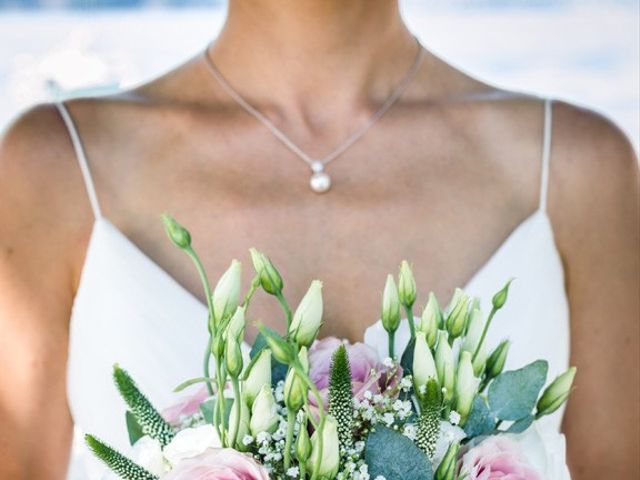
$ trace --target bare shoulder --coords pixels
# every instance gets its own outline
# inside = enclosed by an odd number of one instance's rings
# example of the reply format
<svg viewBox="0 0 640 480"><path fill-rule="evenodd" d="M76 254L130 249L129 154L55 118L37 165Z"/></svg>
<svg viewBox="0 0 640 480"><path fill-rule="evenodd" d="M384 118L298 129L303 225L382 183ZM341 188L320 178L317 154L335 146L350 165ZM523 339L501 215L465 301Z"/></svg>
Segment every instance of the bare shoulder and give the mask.
<svg viewBox="0 0 640 480"><path fill-rule="evenodd" d="M13 277L22 276L25 282L31 282L30 273L36 275L37 269L50 280L64 281L67 288L71 284L77 254L84 251L79 247L90 222L90 210L85 202L79 201L82 197L82 181L68 133L55 106L47 104L34 107L20 116L4 131L0 141L0 231L1 275ZM54 254L57 262L46 261Z"/></svg>
<svg viewBox="0 0 640 480"><path fill-rule="evenodd" d="M620 262L628 268L634 265L632 254L637 251L638 191L638 159L628 138L611 120L595 112L563 102L555 102L553 112L553 137L550 169L549 210L560 249L572 269L571 260L588 265L593 263L592 256L598 252L602 254L609 249L626 258ZM606 257L613 260L613 254Z"/></svg>
<svg viewBox="0 0 640 480"><path fill-rule="evenodd" d="M2 215L5 220L7 216L18 215L22 216L27 213L25 222L32 223L43 221L47 224L47 215L51 220L57 216L52 214L62 214L69 205L69 196L77 192L76 184L79 177L71 168L77 165L69 134L55 105L45 104L31 108L12 122L0 138L0 194L3 198L1 205L10 204L12 208L2 208Z"/></svg>
<svg viewBox="0 0 640 480"><path fill-rule="evenodd" d="M599 113L564 102L555 102L553 108L553 135L551 169L552 191L549 198L551 209L560 215L595 215L599 213L621 208L634 203L638 185L638 160L629 139L612 121Z"/></svg>

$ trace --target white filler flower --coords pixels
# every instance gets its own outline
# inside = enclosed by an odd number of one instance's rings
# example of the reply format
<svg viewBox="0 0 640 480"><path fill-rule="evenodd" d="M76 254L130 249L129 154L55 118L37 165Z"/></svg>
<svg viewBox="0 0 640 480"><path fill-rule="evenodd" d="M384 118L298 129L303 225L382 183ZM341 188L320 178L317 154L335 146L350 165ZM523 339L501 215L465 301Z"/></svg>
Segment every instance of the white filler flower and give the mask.
<svg viewBox="0 0 640 480"><path fill-rule="evenodd" d="M221 448L221 443L213 425L208 424L194 428L188 428L177 433L173 440L163 449L164 456L171 465L175 467L181 460L194 457L201 454L208 448Z"/></svg>

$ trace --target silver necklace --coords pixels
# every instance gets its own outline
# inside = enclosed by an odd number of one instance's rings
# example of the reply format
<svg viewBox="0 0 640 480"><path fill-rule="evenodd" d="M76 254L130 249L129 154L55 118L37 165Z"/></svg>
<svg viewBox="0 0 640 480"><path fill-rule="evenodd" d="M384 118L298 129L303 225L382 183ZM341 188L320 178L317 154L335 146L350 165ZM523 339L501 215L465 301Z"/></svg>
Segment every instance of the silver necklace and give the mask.
<svg viewBox="0 0 640 480"><path fill-rule="evenodd" d="M386 112L400 97L404 92L417 72L424 56L424 49L416 37L416 42L418 46L418 51L415 61L404 77L379 108L368 120L364 125L354 132L341 144L322 158L313 158L304 151L281 130L270 121L265 115L250 104L233 88L221 73L214 63L209 54L209 49L204 51L205 62L208 70L230 97L234 100L246 111L259 121L283 144L310 167L312 173L309 182L311 190L317 193L327 192L331 186L331 178L325 170L326 165L343 153L360 139Z"/></svg>

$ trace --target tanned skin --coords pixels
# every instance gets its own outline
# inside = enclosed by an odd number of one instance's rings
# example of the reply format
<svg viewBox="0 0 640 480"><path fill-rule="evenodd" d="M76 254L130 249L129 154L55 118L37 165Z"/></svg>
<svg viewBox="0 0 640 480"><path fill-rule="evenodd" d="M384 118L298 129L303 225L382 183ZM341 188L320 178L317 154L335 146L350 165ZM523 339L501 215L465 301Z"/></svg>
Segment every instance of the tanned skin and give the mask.
<svg viewBox="0 0 640 480"><path fill-rule="evenodd" d="M159 213L170 212L190 228L207 270L218 276L235 256L249 266L248 247L255 246L270 254L287 280L287 296L295 305L314 277L324 280L325 334L360 339L364 329L379 317L379 298L386 274L406 258L412 262L418 283L446 300L456 286L464 285L518 224L538 208L543 109L540 99L506 94L502 99L463 101L466 95L496 90L466 75L429 53L407 93L366 136L329 167L335 187L322 197L308 188L309 169L227 97L207 72L200 56L136 90L107 98L74 100L68 104L84 142L104 214L149 256L198 297L201 290L190 263L164 238ZM639 476L639 354L638 163L630 143L614 125L595 113L561 102L554 102L548 212L565 269L571 316L571 362L579 371L564 422L574 480L629 479ZM41 105L22 115L6 130L0 149L0 478L16 480L61 480L65 477L72 433L65 383L70 313L94 219L68 134L54 106ZM319 157L338 144L374 112L414 61L417 46L400 18L396 0L231 0L226 25L209 52L233 86L309 152ZM276 326L281 313L271 297L256 295L251 314Z"/></svg>

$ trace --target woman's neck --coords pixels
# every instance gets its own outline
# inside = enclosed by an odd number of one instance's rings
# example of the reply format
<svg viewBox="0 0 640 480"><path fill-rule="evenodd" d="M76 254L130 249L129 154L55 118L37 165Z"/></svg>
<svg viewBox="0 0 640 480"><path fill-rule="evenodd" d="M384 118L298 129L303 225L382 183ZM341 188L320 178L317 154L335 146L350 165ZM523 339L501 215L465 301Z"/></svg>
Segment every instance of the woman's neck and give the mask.
<svg viewBox="0 0 640 480"><path fill-rule="evenodd" d="M416 43L401 18L396 0L230 0L227 20L219 36L208 53L226 78L237 90L255 104L271 107L288 117L299 115L308 122L323 124L323 112L330 111L332 115L369 108L384 99L404 75L414 60L417 53Z"/></svg>

